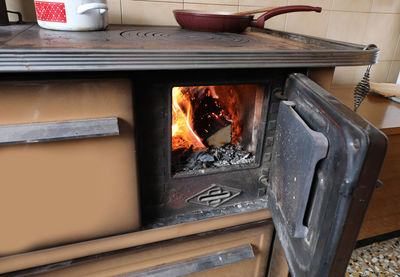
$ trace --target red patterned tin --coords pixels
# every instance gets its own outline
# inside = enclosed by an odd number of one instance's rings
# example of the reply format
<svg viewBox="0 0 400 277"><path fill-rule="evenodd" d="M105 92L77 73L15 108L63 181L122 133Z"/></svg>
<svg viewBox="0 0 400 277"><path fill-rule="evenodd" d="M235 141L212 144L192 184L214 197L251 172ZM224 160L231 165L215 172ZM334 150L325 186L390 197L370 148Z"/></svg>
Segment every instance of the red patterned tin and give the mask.
<svg viewBox="0 0 400 277"><path fill-rule="evenodd" d="M37 19L43 21L56 22L63 23L67 23L67 19L66 15L65 4L61 2L53 2L39 1L35 1L35 4Z"/></svg>

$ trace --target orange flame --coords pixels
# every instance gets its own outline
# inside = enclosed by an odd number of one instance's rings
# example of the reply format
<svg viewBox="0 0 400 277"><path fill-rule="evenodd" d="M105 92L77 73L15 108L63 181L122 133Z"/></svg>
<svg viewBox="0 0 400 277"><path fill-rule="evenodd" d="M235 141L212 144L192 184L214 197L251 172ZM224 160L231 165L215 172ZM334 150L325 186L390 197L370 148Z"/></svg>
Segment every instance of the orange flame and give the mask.
<svg viewBox="0 0 400 277"><path fill-rule="evenodd" d="M172 107L173 111L172 116L172 151L182 148L188 149L193 146L193 151L200 151L208 148L202 143L201 139L197 136L193 130L192 122L192 108L189 96L185 95L182 87L174 87L172 90Z"/></svg>
<svg viewBox="0 0 400 277"><path fill-rule="evenodd" d="M239 109L240 103L238 91L245 90L239 85L235 86L218 86L214 88L217 90L213 93L220 95L220 103L226 113L231 117L232 127L232 139L231 144L237 145L241 141L242 137L242 127L243 123L239 115L240 107Z"/></svg>
<svg viewBox="0 0 400 277"><path fill-rule="evenodd" d="M207 149L202 140L194 130L194 122L193 118L195 111L198 107L200 94L205 92L210 96L217 101L217 105L221 107L221 111L217 114L211 111L207 114L208 118L213 117L218 120L222 119L231 122L232 126L231 143L236 145L242 140L242 121L240 112L246 111L240 106L239 91L244 88L240 86L222 85L224 86L173 87L172 92L172 151L183 148L188 149L192 147L192 151L196 152ZM204 130L207 134L209 130Z"/></svg>

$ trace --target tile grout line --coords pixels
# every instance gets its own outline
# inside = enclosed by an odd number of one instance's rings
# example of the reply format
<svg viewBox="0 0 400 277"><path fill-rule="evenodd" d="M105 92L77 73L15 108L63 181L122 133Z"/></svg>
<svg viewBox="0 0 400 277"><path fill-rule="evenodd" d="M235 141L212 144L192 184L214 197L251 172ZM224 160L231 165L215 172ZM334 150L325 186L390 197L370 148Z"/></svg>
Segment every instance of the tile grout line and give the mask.
<svg viewBox="0 0 400 277"><path fill-rule="evenodd" d="M397 42L395 47L394 52L392 56L392 59L390 64L389 69L386 76L386 82L389 82L389 77L392 70L394 66L394 62L396 57L395 56L397 52L399 46L400 40L400 34L399 34Z"/></svg>
<svg viewBox="0 0 400 277"><path fill-rule="evenodd" d="M333 10L334 2L336 0L332 0L330 4L329 10L332 11Z"/></svg>
<svg viewBox="0 0 400 277"><path fill-rule="evenodd" d="M371 13L372 11L373 4L373 0L371 0L370 3L369 9L368 12Z"/></svg>
<svg viewBox="0 0 400 277"><path fill-rule="evenodd" d="M120 4L120 21L122 25L123 23L123 19L122 4L122 0L119 0Z"/></svg>
<svg viewBox="0 0 400 277"><path fill-rule="evenodd" d="M393 66L393 61L391 61L390 64L388 71L386 75L385 82L389 82L389 76Z"/></svg>
<svg viewBox="0 0 400 277"><path fill-rule="evenodd" d="M397 52L400 45L400 33L399 33L397 42L395 47L394 52L392 56L392 60L395 60L396 58L396 56L395 56Z"/></svg>
<svg viewBox="0 0 400 277"><path fill-rule="evenodd" d="M288 20L288 16L286 13L285 18L285 22L283 28L284 31L287 31L287 24ZM287 0L286 3L287 6L289 4L289 0Z"/></svg>
<svg viewBox="0 0 400 277"><path fill-rule="evenodd" d="M325 32L325 36L323 37L328 38L328 32L331 20L332 15L332 11L330 10L329 9L329 13L327 21L328 21L327 24L327 25ZM332 2L333 4L333 1Z"/></svg>
<svg viewBox="0 0 400 277"><path fill-rule="evenodd" d="M325 33L325 36L323 37L328 38L328 32L331 20L333 8L335 0L332 0L330 4L330 6L328 12L329 12L327 25Z"/></svg>
<svg viewBox="0 0 400 277"><path fill-rule="evenodd" d="M362 43L365 45L368 45L370 43L372 42L364 42L366 41L367 31L367 26L369 26L369 22L372 20L371 17L371 13L369 13L366 21L366 24L364 25L362 37L363 37Z"/></svg>

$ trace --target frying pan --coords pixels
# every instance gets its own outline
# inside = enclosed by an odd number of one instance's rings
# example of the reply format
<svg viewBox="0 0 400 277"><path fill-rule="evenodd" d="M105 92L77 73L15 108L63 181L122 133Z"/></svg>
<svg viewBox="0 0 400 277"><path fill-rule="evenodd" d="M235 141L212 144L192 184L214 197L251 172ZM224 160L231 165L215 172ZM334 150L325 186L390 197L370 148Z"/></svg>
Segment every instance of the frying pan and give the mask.
<svg viewBox="0 0 400 277"><path fill-rule="evenodd" d="M173 10L175 19L182 28L196 31L219 32L228 32L239 33L244 31L248 26L263 28L266 20L274 16L286 13L302 11L310 11L321 12L321 7L316 7L300 5L293 5L291 6L284 6L272 9L261 15L257 20L253 20L254 15L238 15L230 13L218 12L206 12L190 10Z"/></svg>

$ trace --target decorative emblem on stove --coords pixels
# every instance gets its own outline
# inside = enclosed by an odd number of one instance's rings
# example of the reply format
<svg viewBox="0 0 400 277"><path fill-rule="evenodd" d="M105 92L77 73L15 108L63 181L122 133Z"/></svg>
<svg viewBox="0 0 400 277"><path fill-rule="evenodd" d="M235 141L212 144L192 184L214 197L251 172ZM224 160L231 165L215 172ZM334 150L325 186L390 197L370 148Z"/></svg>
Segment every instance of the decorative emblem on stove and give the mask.
<svg viewBox="0 0 400 277"><path fill-rule="evenodd" d="M188 203L193 203L213 207L217 207L239 195L241 192L241 190L234 188L230 188L230 187L213 184L212 183L211 187L201 191L187 200Z"/></svg>

